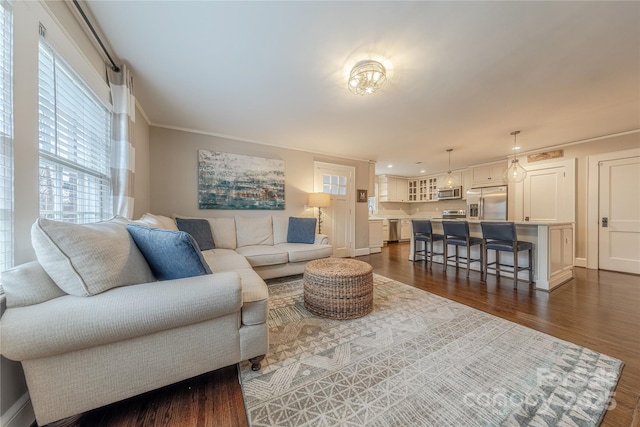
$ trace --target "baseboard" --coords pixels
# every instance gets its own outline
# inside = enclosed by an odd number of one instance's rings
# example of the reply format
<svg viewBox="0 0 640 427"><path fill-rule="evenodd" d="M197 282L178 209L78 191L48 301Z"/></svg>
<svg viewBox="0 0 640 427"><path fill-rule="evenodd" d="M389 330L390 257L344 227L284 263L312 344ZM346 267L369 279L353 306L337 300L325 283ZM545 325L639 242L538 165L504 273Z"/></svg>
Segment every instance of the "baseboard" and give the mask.
<svg viewBox="0 0 640 427"><path fill-rule="evenodd" d="M586 258L575 258L574 263L575 266L577 267L581 267L586 268L587 262Z"/></svg>
<svg viewBox="0 0 640 427"><path fill-rule="evenodd" d="M355 255L356 257L361 256L365 256L370 254L370 249L368 248L357 248L355 252Z"/></svg>
<svg viewBox="0 0 640 427"><path fill-rule="evenodd" d="M16 401L5 413L0 416L0 426L9 427L28 427L35 423L35 415L31 403L29 393L27 392Z"/></svg>

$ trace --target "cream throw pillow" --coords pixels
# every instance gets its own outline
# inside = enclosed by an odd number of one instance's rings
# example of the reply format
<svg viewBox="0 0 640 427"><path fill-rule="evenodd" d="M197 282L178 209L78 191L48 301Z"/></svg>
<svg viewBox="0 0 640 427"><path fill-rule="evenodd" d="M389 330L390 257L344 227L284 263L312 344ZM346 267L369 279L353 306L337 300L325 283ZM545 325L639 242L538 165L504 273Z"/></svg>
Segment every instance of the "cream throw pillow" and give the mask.
<svg viewBox="0 0 640 427"><path fill-rule="evenodd" d="M33 225L31 232L33 246L40 264L57 285L68 294L79 296L95 295L115 287L151 282L155 280L149 266L126 229L126 224L118 219L89 224L80 225L48 220L39 218Z"/></svg>

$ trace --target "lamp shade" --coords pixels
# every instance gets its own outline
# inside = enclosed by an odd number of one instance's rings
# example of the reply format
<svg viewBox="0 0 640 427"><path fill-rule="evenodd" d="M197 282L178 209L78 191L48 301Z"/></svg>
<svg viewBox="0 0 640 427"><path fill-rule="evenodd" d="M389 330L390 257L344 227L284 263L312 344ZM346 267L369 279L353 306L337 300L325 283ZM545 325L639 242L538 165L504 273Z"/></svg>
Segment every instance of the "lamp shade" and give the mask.
<svg viewBox="0 0 640 427"><path fill-rule="evenodd" d="M308 200L308 205L312 207L326 207L330 206L330 194L326 193L310 193Z"/></svg>

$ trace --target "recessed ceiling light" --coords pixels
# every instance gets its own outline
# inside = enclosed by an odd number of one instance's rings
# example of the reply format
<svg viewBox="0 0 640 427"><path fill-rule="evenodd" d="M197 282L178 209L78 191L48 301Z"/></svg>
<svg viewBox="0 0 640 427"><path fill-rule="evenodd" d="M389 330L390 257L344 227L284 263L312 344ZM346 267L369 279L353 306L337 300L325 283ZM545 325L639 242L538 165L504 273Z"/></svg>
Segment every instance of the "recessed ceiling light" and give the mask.
<svg viewBox="0 0 640 427"><path fill-rule="evenodd" d="M420 170L420 173L426 173L426 170Z"/></svg>
<svg viewBox="0 0 640 427"><path fill-rule="evenodd" d="M392 164L388 164L387 166L388 168L392 168L394 166Z"/></svg>
<svg viewBox="0 0 640 427"><path fill-rule="evenodd" d="M522 148L519 146L515 146L511 149L515 151L516 150L518 150Z"/></svg>

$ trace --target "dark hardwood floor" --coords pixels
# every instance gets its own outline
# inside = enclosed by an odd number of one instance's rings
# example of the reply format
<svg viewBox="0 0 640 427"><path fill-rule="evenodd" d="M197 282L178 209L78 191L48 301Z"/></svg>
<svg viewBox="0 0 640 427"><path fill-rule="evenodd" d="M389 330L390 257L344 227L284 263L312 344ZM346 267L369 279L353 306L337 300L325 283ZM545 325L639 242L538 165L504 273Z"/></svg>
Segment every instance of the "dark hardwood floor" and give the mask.
<svg viewBox="0 0 640 427"><path fill-rule="evenodd" d="M384 248L383 253L357 258L371 264L377 273L551 335L620 359L626 364L615 392L613 408L606 413L602 426L637 426L639 421L638 404L640 393L640 276L577 268L575 279L550 293L534 290L522 282L514 292L510 278L501 281L490 275L486 283L480 282L478 273L473 271L467 280L463 269L458 274L450 266L446 276L440 264L434 264L433 271L429 271L422 262L414 263L408 261L409 244L394 244ZM236 367L225 368L90 412L65 424L73 426L133 427L138 426L246 426L247 422Z"/></svg>

